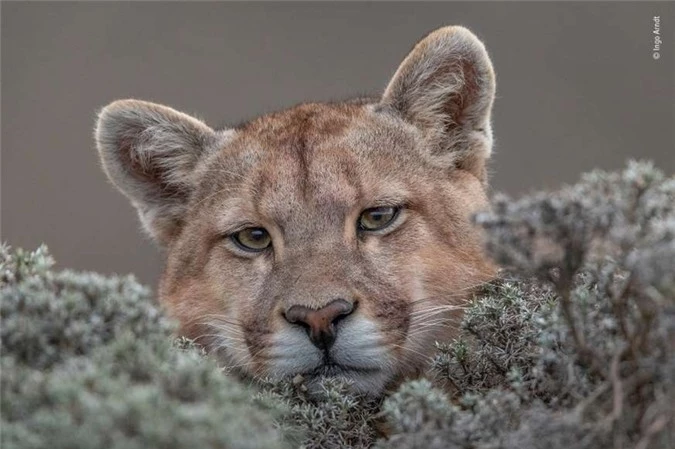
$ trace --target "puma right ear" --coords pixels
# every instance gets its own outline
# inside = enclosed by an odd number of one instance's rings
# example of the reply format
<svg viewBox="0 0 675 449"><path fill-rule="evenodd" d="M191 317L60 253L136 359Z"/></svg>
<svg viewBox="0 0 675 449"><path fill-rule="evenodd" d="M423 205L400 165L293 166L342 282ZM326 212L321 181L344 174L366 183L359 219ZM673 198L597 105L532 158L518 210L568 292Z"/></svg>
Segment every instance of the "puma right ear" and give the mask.
<svg viewBox="0 0 675 449"><path fill-rule="evenodd" d="M192 188L191 175L198 162L204 154L216 141L216 133L201 121L168 107L138 100L119 100L103 108L99 115L95 135L98 150L104 170L115 186L125 194L137 209L142 223L150 235L161 243L168 243L179 229Z"/></svg>
<svg viewBox="0 0 675 449"><path fill-rule="evenodd" d="M432 155L443 163L471 171L481 178L485 178L485 163L491 154L492 138L490 118L495 92L495 77L491 62L483 44L475 35L465 28L456 25L436 30L420 41L402 62L383 94L381 105L396 110L406 120L424 131Z"/></svg>

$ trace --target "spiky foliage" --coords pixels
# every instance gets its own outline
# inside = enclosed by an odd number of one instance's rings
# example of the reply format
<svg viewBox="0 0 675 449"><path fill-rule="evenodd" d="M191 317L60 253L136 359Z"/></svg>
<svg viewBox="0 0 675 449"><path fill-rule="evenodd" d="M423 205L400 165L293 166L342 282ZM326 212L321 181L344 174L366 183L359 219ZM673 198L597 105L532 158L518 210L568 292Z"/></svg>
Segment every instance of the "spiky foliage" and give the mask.
<svg viewBox="0 0 675 449"><path fill-rule="evenodd" d="M352 393L348 382L333 378L324 378L310 397L300 375L289 381L268 381L261 385L262 390L256 397L260 404L277 410L278 424L288 438L300 442L303 449L339 449L343 448L364 449L372 445L377 436L378 417L377 413L380 401Z"/></svg>
<svg viewBox="0 0 675 449"><path fill-rule="evenodd" d="M49 271L53 263L44 246L31 254L20 250L13 253L3 246L0 252L0 308L2 319L0 334L2 344L0 405L2 418L1 447L6 448L171 448L203 447L208 448L274 448L287 447L277 429L271 414L252 404L250 390L222 374L221 369L192 348L173 348L171 342L172 325L150 301L148 291L131 278L105 277L94 274Z"/></svg>
<svg viewBox="0 0 675 449"><path fill-rule="evenodd" d="M631 163L622 173L592 172L578 183L551 194L537 194L515 201L498 196L491 211L477 215L476 222L485 229L489 252L507 269L502 277L478 293L467 310L458 340L440 343L427 378L405 383L382 404L350 393L347 384L326 378L317 398L309 399L299 378L266 383L256 393L222 374L218 367L187 341L170 346L172 325L148 299L148 291L129 278L105 278L97 275L50 271L51 259L43 248L33 253L0 251L0 286L2 321L2 447L169 447L258 447L347 448L431 448L522 449L617 448L663 449L675 447L675 182L649 164Z"/></svg>

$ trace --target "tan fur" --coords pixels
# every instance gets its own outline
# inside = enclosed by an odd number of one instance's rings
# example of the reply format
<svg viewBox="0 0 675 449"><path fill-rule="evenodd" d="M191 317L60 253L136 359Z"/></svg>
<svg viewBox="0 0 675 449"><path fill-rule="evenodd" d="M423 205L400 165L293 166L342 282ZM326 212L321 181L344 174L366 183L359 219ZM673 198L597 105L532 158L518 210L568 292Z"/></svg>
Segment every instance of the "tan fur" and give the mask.
<svg viewBox="0 0 675 449"><path fill-rule="evenodd" d="M433 342L451 339L456 333L462 308L473 289L493 276L494 268L483 256L480 234L470 223L471 214L488 206L485 191L485 162L490 153L489 114L494 92L494 76L482 44L466 29L449 27L431 34L405 60L380 101L357 101L333 104L303 104L281 112L264 116L233 130L207 132L194 118L189 124L205 143L198 159L182 158L178 169L150 161L145 164L158 172L142 172L154 185L145 190L129 163L109 155L162 146L148 134L141 147L117 111L162 107L142 102L115 103L102 111L97 133L104 166L115 183L129 196L149 224L150 232L167 247L167 262L159 290L159 299L181 324L181 332L219 354L227 365L251 376L290 376L301 373L310 378L333 371L321 369L322 355L309 342L303 330L285 320L283 314L292 304L318 309L339 297L355 304L357 309L339 325L332 361L355 369L336 372L354 381L357 389L376 394L394 380L417 374L433 353ZM358 233L355 225L362 210L381 205L404 206L401 215L391 229L379 234ZM235 248L228 235L242 227L264 227L272 236L273 250L258 254L245 254ZM423 82L434 69L434 58L442 62L430 87ZM453 86L439 93L443 78L452 70ZM178 196L169 188L157 189L158 179L181 192ZM176 110L165 116L174 130ZM429 46L448 55L427 55ZM458 78L468 90L458 92ZM478 71L490 80L472 78ZM446 63L454 56L463 64ZM421 60L423 68L409 61ZM163 178L162 168L172 171Z"/></svg>

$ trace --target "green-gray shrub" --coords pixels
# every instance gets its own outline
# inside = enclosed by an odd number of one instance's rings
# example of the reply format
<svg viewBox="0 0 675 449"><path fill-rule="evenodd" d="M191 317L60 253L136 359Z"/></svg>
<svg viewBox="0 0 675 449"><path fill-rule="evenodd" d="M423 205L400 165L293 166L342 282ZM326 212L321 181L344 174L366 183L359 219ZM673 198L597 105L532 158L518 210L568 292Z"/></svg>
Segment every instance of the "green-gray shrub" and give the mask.
<svg viewBox="0 0 675 449"><path fill-rule="evenodd" d="M467 309L457 341L437 343L438 351L427 378L407 382L381 403L350 393L346 384L326 378L318 401L308 398L299 379L264 382L255 389L223 374L218 366L187 340L171 345L172 324L150 300L149 291L130 278L104 277L95 274L51 271L52 261L43 247L33 253L0 249L1 375L2 446L26 448L243 447L362 448L460 448L549 449L635 447L646 449L675 448L675 182L647 163L632 163L621 173L594 172L583 176L580 182L554 193L532 195L517 201L497 196L490 211L477 215L476 222L486 230L488 251L506 268L502 277L479 291Z"/></svg>
<svg viewBox="0 0 675 449"><path fill-rule="evenodd" d="M172 325L150 299L149 292L131 278L105 277L94 274L50 271L52 261L44 247L30 254L19 250L13 254L4 246L0 252L2 330L1 389L0 407L2 418L1 444L3 448L91 449L96 448L275 448L290 447L276 426L275 415L253 403L251 389L224 375L216 364L191 347L180 349L172 346Z"/></svg>

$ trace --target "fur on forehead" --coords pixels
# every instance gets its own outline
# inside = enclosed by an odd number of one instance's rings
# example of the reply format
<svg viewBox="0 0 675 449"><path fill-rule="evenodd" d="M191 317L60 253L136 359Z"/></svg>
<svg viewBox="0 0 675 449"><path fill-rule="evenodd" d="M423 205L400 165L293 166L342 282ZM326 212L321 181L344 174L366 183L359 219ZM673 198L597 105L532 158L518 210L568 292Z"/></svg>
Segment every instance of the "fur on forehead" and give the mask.
<svg viewBox="0 0 675 449"><path fill-rule="evenodd" d="M387 182L391 174L402 174L424 164L419 155L414 155L415 143L410 133L401 130L401 124L416 133L414 128L391 116L373 112L373 106L348 104L304 104L282 112L261 118L236 130L234 138L220 151L205 158L196 171L197 189L194 199L200 206L209 209L207 203L221 203L231 197L255 202L255 208L265 216L278 217L289 215L287 209L293 209L294 214L309 213L311 207L338 209L352 207L360 200L363 193L362 185L365 181L371 187L364 192L375 194L379 181ZM300 204L308 210L297 210Z"/></svg>
<svg viewBox="0 0 675 449"><path fill-rule="evenodd" d="M303 104L284 111L259 118L236 129L235 135L222 150L209 156L199 167L195 178L199 180L199 191L195 197L202 198L216 191L226 194L242 189L252 191L259 197L265 197L264 190L269 188L276 191L275 195L290 196L290 192L282 192L278 189L309 188L316 194L335 191L339 180L351 180L353 185L359 184L362 178L372 181L386 180L395 173L399 177L419 171L437 168L430 164L422 149L424 145L421 131L393 114L377 111L374 103L365 104L339 103L335 104ZM205 175L218 172L218 177Z"/></svg>

